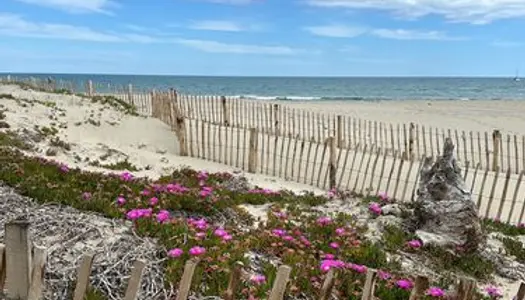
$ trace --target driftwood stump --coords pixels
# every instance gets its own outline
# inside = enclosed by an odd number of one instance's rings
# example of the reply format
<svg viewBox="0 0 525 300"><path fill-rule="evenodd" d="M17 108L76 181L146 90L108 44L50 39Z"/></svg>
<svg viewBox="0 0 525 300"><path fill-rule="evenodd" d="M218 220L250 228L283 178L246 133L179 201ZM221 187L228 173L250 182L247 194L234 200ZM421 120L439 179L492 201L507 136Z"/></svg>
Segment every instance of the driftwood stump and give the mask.
<svg viewBox="0 0 525 300"><path fill-rule="evenodd" d="M454 146L450 138L447 138L444 145L443 155L437 158L436 162L432 165L432 158L426 158L421 170L415 210L414 209L416 235L426 244L456 249L460 247L467 252L476 251L484 239L476 205L472 200L469 190L465 185L460 169L454 157Z"/></svg>

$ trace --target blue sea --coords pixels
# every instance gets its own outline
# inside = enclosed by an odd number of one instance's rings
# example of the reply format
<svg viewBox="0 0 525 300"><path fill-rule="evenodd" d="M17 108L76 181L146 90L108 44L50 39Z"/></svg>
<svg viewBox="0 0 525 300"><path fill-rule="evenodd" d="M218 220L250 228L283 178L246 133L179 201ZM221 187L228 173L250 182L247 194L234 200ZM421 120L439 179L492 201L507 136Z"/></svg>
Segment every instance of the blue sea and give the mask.
<svg viewBox="0 0 525 300"><path fill-rule="evenodd" d="M525 99L525 80L515 81L511 78L421 77L284 77L227 77L120 75L56 74L14 74L0 73L1 78L9 75L13 77L26 78L32 77L44 79L50 77L58 81L74 82L79 89L83 88L87 80L92 80L96 84L97 92L107 92L111 87L132 84L135 90L149 91L153 89L159 90L173 88L182 93L233 96L241 98L290 101L297 100L335 100L358 101L391 100L490 100Z"/></svg>

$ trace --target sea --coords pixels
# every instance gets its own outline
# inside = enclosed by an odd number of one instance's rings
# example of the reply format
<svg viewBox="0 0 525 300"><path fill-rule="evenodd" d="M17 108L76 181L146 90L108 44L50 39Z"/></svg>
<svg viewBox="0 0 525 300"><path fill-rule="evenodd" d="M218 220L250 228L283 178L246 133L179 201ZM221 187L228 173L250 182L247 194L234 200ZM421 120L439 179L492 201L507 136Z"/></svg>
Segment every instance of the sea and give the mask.
<svg viewBox="0 0 525 300"><path fill-rule="evenodd" d="M113 86L127 86L131 83L135 91L141 91L162 90L172 88L184 94L233 96L238 98L289 101L329 101L333 100L350 101L412 100L525 100L525 80L518 81L511 77L507 78L429 77L218 77L194 76L117 75L81 74L16 74L0 73L0 78L9 75L20 78L28 78L32 77L43 79L51 78L57 81L73 82L82 89L89 79L96 83L97 92L108 92Z"/></svg>

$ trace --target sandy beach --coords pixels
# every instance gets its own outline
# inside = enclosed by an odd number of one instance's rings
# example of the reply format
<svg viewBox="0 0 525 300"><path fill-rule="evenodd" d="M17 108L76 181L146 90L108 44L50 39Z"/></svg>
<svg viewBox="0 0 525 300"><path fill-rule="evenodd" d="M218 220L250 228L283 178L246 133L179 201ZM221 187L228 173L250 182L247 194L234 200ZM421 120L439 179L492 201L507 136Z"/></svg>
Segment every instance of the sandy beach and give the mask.
<svg viewBox="0 0 525 300"><path fill-rule="evenodd" d="M70 145L70 150L50 146L46 141L36 142L37 151L30 155L49 156L50 147L55 152L52 158L74 167L107 173L114 172L98 165L117 163L126 160L140 170L133 172L136 176L156 178L184 166L211 172L233 172L247 177L250 182L261 187L276 190L284 189L299 193L303 190L326 195L327 187L329 154L324 145L262 133L257 136L257 158L256 173L247 173L249 130L206 124L193 120L188 120L186 136L189 146L190 157L179 157L180 146L175 134L168 125L157 119L140 116L130 116L99 103L92 103L78 96L53 94L21 89L14 85L0 85L0 94L7 94L24 101L4 99L0 102L5 110L6 120L12 130L25 131L32 134L42 132L43 128L59 127L57 137ZM502 130L512 130L517 133L525 133L525 120L520 119L519 112L525 105L517 102L434 102L430 105L418 102L374 103L287 103L293 107L329 113L346 113L368 119L389 122L419 121L434 126L464 126L473 130L490 130L493 124L499 124ZM415 191L420 161L402 161L385 155L376 148L358 149L337 149L335 155L337 168L336 181L339 188L372 195L379 191L386 192L393 198L410 201ZM497 174L498 180L494 185L495 172L476 171L470 166L466 178L466 186L472 189L473 201L480 201L480 214L491 218L500 217L503 221L520 222L525 205L525 185L518 185L518 174L512 174L507 181L504 174ZM267 207L245 206L249 213L256 217L264 217ZM516 292L518 283L502 282L508 297ZM504 113L505 117L496 122L495 118Z"/></svg>

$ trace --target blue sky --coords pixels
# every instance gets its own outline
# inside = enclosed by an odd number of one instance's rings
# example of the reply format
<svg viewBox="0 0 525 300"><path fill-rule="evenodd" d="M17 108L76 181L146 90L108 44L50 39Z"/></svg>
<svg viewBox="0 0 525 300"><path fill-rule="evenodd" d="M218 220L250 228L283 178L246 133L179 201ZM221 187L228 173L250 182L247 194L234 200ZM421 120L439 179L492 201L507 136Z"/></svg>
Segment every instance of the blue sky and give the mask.
<svg viewBox="0 0 525 300"><path fill-rule="evenodd" d="M525 0L519 0L56 0L0 0L0 72L148 74L282 76L514 76L516 69L525 69Z"/></svg>

